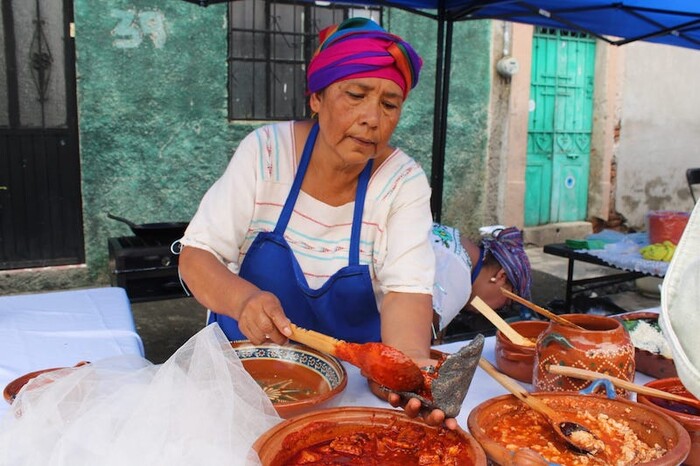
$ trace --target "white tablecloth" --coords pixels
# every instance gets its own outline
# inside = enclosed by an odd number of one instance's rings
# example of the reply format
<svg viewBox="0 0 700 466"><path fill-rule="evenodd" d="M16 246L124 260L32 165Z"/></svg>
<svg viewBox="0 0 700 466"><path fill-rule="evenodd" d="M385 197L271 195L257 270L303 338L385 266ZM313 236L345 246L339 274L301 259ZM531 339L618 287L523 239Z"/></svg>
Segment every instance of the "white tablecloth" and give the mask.
<svg viewBox="0 0 700 466"><path fill-rule="evenodd" d="M124 289L115 287L101 288L32 294L0 297L0 389L4 389L9 382L29 372L48 368L72 366L81 361L95 361L108 357L127 354L144 355L143 344L136 331L129 301ZM0 400L0 416L6 412L7 404Z"/></svg>
<svg viewBox="0 0 700 466"><path fill-rule="evenodd" d="M467 418L472 409L481 403L493 397L508 393L502 386L477 366L477 368L457 419L460 427L467 430ZM348 374L348 383L346 389L334 405L339 406L362 406L391 408L386 402L377 398L369 389L366 380L360 373L359 369L347 363L343 362ZM485 338L482 356L495 365L495 336ZM454 353L469 342L455 342L434 347L446 353ZM654 379L641 373L636 373L635 383L643 384ZM528 391L532 390L532 385L520 383Z"/></svg>

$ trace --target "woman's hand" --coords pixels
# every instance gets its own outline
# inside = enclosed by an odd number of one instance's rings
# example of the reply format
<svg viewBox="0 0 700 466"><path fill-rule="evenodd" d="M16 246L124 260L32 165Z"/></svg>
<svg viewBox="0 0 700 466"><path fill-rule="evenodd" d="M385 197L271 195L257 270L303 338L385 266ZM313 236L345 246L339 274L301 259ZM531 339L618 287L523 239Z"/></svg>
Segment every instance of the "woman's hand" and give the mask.
<svg viewBox="0 0 700 466"><path fill-rule="evenodd" d="M439 426L443 425L450 430L454 430L458 428L458 424L456 418L446 418L443 410L435 409L429 412L424 409L420 400L416 398L412 398L406 402L402 397L395 393L389 393L387 400L394 407L402 407L408 416L414 418L420 416L425 420L428 425Z"/></svg>
<svg viewBox="0 0 700 466"><path fill-rule="evenodd" d="M284 344L291 334L290 321L286 316L279 300L274 294L256 289L242 303L242 308L238 317L238 325L241 332L254 344L259 344L267 341L271 341L278 344Z"/></svg>
<svg viewBox="0 0 700 466"><path fill-rule="evenodd" d="M402 407L409 417L416 417L420 416L430 425L439 426L443 425L451 430L455 430L459 426L455 418L446 418L445 414L442 410L438 409L429 410L424 407L418 398L412 398L408 400L395 393L390 393L388 397L389 403L395 407ZM415 361L420 367L435 366L439 361L431 359L419 359Z"/></svg>
<svg viewBox="0 0 700 466"><path fill-rule="evenodd" d="M444 426L452 431L459 427L456 418L446 418L445 413L439 409L428 410L417 397L408 399L383 387L381 390L372 390L376 395L387 400L393 407L402 407L407 415L412 418L421 416L427 424L435 426ZM427 359L419 359L415 362L422 366L437 365L437 360ZM377 382L369 382L372 384Z"/></svg>
<svg viewBox="0 0 700 466"><path fill-rule="evenodd" d="M278 299L271 293L263 291L251 283L232 272L209 251L193 247L184 247L180 254L179 265L182 278L200 303L215 312L226 315L238 321L239 328L243 334L255 344L271 341L283 345L291 334L290 323Z"/></svg>

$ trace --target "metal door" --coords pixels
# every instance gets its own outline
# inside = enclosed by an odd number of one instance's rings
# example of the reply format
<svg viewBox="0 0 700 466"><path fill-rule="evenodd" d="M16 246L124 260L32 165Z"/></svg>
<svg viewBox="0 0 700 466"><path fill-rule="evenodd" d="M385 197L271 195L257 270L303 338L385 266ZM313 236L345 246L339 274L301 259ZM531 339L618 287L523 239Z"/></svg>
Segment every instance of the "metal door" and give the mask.
<svg viewBox="0 0 700 466"><path fill-rule="evenodd" d="M525 225L532 226L549 223L585 220L587 208L589 167L595 51L595 40L584 34L548 28L536 28L533 41L526 176L525 211Z"/></svg>
<svg viewBox="0 0 700 466"><path fill-rule="evenodd" d="M0 12L0 269L6 269L80 263L84 261L75 81L74 46L70 33L73 13L71 0L3 0Z"/></svg>

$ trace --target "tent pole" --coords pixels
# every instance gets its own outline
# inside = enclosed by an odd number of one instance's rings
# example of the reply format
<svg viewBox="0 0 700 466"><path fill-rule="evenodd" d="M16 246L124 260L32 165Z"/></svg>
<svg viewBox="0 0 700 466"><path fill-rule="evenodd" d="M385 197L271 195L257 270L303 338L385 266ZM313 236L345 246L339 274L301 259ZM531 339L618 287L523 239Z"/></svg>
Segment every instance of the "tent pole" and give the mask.
<svg viewBox="0 0 700 466"><path fill-rule="evenodd" d="M434 221L439 222L441 217L443 183L444 161L444 153L441 153L440 149L443 145L441 141L443 122L442 120L444 103L442 103L444 79L444 63L445 29L446 23L444 10L440 9L437 20L437 39L436 62L435 91L432 158L431 171L431 186L432 190L431 201L431 207Z"/></svg>
<svg viewBox="0 0 700 466"><path fill-rule="evenodd" d="M454 22L450 20L447 23L447 28L445 40L445 54L443 70L443 78L441 104L442 108L440 135L440 145L438 149L440 156L440 178L441 194L440 215L442 215L442 202L444 182L446 145L448 120L449 95L453 36Z"/></svg>
<svg viewBox="0 0 700 466"><path fill-rule="evenodd" d="M436 62L436 79L432 162L431 171L431 185L432 189L431 206L435 222L441 222L443 196L446 142L447 123L449 96L449 82L451 62L453 31L453 22L445 19L443 14L438 20L438 54Z"/></svg>

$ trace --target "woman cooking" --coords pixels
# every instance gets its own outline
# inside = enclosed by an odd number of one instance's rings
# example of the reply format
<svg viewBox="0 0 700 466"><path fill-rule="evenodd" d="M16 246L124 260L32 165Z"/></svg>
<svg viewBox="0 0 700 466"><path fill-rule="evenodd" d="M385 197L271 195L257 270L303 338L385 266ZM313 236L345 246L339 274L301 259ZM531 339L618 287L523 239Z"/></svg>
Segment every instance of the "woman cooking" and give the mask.
<svg viewBox="0 0 700 466"><path fill-rule="evenodd" d="M425 173L412 158L389 144L408 93L416 85L422 61L410 45L366 18L354 18L320 32L320 45L307 69L307 87L315 120L287 122L264 126L242 140L223 176L207 191L181 242L180 270L182 277L198 301L211 310L210 322L217 322L230 339L247 338L257 344L267 340L282 344L288 339L290 322L351 342L381 341L412 357L420 367L429 363L432 313L431 298L434 274L434 255L427 237L431 229L430 190ZM404 407L409 415L417 415L421 404L415 398ZM435 409L425 420L436 424L444 421L444 413ZM454 419L449 419L448 427L457 427Z"/></svg>
<svg viewBox="0 0 700 466"><path fill-rule="evenodd" d="M435 313L434 329L441 331L464 309L470 311L479 312L469 304L477 295L492 309L499 310L508 304L509 299L500 291L505 288L529 300L531 284L531 266L524 248L522 232L516 227L496 227L491 231L483 234L478 244L463 236L458 229L440 224L434 224L431 235L431 240L436 258L436 273L433 294L433 306Z"/></svg>

